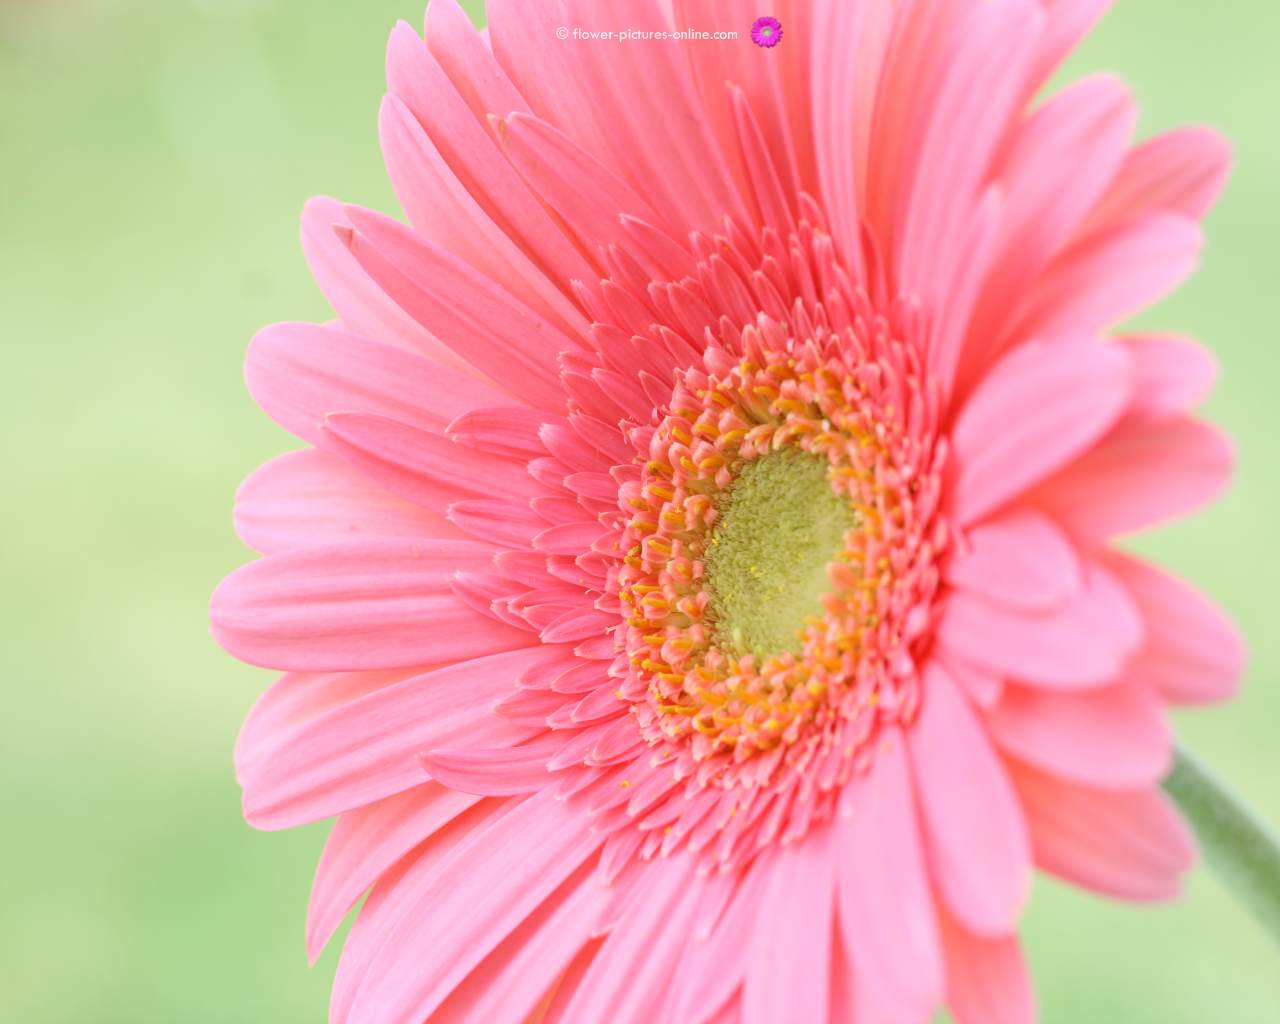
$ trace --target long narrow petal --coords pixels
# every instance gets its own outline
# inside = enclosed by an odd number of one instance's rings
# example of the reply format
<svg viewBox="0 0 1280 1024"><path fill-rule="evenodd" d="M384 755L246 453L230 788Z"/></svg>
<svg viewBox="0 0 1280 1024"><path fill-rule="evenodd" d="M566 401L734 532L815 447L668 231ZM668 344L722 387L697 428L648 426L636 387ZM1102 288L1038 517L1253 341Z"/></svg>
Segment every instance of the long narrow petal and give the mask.
<svg viewBox="0 0 1280 1024"><path fill-rule="evenodd" d="M225 579L212 596L210 612L214 637L228 651L253 664L295 671L327 671L390 668L463 659L528 645L534 637L472 610L452 593L449 577L456 571L487 569L493 549L476 541L426 540L352 544L285 552L244 565Z"/></svg>
<svg viewBox="0 0 1280 1024"><path fill-rule="evenodd" d="M361 267L339 236L352 227L341 202L330 197L314 197L305 204L301 219L302 247L309 267L321 290L348 331L427 356L437 362L465 371L468 365L402 309Z"/></svg>
<svg viewBox="0 0 1280 1024"><path fill-rule="evenodd" d="M868 775L851 780L842 799L835 846L838 865L838 917L844 941L856 967L856 989L874 993L875 1002L910 1020L925 1020L942 998L943 970L937 927L903 737L895 731L889 731Z"/></svg>
<svg viewBox="0 0 1280 1024"><path fill-rule="evenodd" d="M1174 211L1198 219L1205 215L1225 185L1231 165L1231 146L1217 130L1203 126L1188 126L1157 135L1137 146L1130 152L1108 191L1091 214L1085 229L1120 221L1153 211Z"/></svg>
<svg viewBox="0 0 1280 1024"><path fill-rule="evenodd" d="M1168 798L1156 787L1125 791L1097 790L1070 783L1013 761L1009 763L1010 773L1027 814L1037 866L1074 884L1114 898L1137 901L1162 901L1178 896L1181 876L1194 864L1196 851L1192 837Z"/></svg>
<svg viewBox="0 0 1280 1024"><path fill-rule="evenodd" d="M835 892L834 853L829 829L806 837L802 842L781 849L770 860L767 885L749 941L742 1004L744 1024L771 1024L788 1019L823 1024L828 1020Z"/></svg>
<svg viewBox="0 0 1280 1024"><path fill-rule="evenodd" d="M1118 427L1094 449L1036 489L1028 500L1051 514L1072 532L1089 540L1111 538L1182 516L1214 500L1226 489L1235 462L1232 441L1218 427L1187 417L1161 422L1127 422Z"/></svg>
<svg viewBox="0 0 1280 1024"><path fill-rule="evenodd" d="M1228 699L1237 689L1246 661L1246 648L1237 627L1212 601L1185 581L1134 557L1117 553L1108 558L1108 567L1131 593L1147 623L1147 639L1132 668L1133 676L1157 688L1166 701L1184 704L1197 704Z"/></svg>
<svg viewBox="0 0 1280 1024"><path fill-rule="evenodd" d="M1029 971L1017 938L1012 936L986 938L973 934L942 913L942 934L946 958L948 1007L958 1024L1035 1024L1037 1018L1035 1000Z"/></svg>
<svg viewBox="0 0 1280 1024"><path fill-rule="evenodd" d="M1004 608L974 594L958 591L951 594L938 627L938 638L943 648L966 660L1034 685L1052 689L1074 690L1100 686L1117 678L1128 661L1140 649L1144 633L1144 622L1127 590L1098 564L1085 565L1084 584L1065 606L1043 614Z"/></svg>
<svg viewBox="0 0 1280 1024"><path fill-rule="evenodd" d="M315 875L307 913L307 950L310 961L314 963L341 921L358 899L399 859L481 798L451 791L429 781L403 793L340 815L329 835Z"/></svg>
<svg viewBox="0 0 1280 1024"><path fill-rule="evenodd" d="M935 662L926 668L922 681L923 694L920 715L905 732L924 828L925 852L933 880L947 906L971 930L986 935L1010 935L1028 895L1031 876L1031 858L1026 826L1011 784L976 714L944 670Z"/></svg>
<svg viewBox="0 0 1280 1024"><path fill-rule="evenodd" d="M1071 543L1050 519L1031 509L1016 507L1007 512L984 521L967 533L963 546L945 567L944 577L948 583L997 603L1016 608L1047 610L1062 606L1081 587L1082 577L1079 559Z"/></svg>
<svg viewBox="0 0 1280 1024"><path fill-rule="evenodd" d="M398 348L354 336L331 326L306 323L278 323L263 329L252 339L246 359L245 374L248 387L258 405L287 430L314 445L319 437L321 423L326 414L339 411L370 413L392 418L420 428L441 430L456 417L470 410L504 401L503 393L475 377Z"/></svg>
<svg viewBox="0 0 1280 1024"><path fill-rule="evenodd" d="M466 263L397 222L372 212L350 207L345 211L355 228L343 236L357 262L397 304L457 354L504 389L537 407L557 411L563 406L563 393L555 376L559 353L577 348L576 342Z"/></svg>
<svg viewBox="0 0 1280 1024"><path fill-rule="evenodd" d="M669 979L691 941L692 924L699 904L698 890L709 882L698 877L692 856L685 854L648 863L643 881L633 883L645 887L641 898L632 901L622 920L612 929L565 1011L565 1021L652 1021L666 996Z"/></svg>
<svg viewBox="0 0 1280 1024"><path fill-rule="evenodd" d="M1202 233L1196 220L1183 214L1164 211L1140 215L1129 221L1107 225L1061 252L1028 294L1020 314L1006 333L1007 340L1053 336L1066 331L1096 332L1139 311L1168 293L1194 271L1202 244Z"/></svg>
<svg viewBox="0 0 1280 1024"><path fill-rule="evenodd" d="M513 931L443 1002L431 1020L492 1022L538 1020L534 1012L549 993L560 989L567 980L563 976L579 954L590 946L594 924L608 903L609 893L600 883L592 865L584 865Z"/></svg>
<svg viewBox="0 0 1280 1024"><path fill-rule="evenodd" d="M1136 679L1084 693L1054 693L1032 687L1006 686L998 703L987 715L987 725L999 746L1017 758L1060 777L1100 788L1135 788L1157 784L1171 766L1172 734L1155 689L1142 680L1140 671L1130 669Z"/></svg>
<svg viewBox="0 0 1280 1024"><path fill-rule="evenodd" d="M592 834L582 815L545 792L520 801L495 820L462 839L439 864L422 871L411 869L398 886L396 905L383 926L381 942L362 979L350 1012L354 1020L420 1020L428 1017L470 973L590 858L603 839Z"/></svg>
<svg viewBox="0 0 1280 1024"><path fill-rule="evenodd" d="M390 492L436 512L443 512L456 501L468 497L530 497L538 491L524 461L474 450L431 431L423 430L390 418L365 413L335 413L326 417L320 440L323 448L340 456L373 483Z"/></svg>
<svg viewBox="0 0 1280 1024"><path fill-rule="evenodd" d="M311 448L278 455L251 474L237 491L233 519L237 535L248 547L265 554L301 548L325 546L352 540L401 538L463 538L465 534L443 517L371 485L360 472L332 454Z"/></svg>
<svg viewBox="0 0 1280 1024"><path fill-rule="evenodd" d="M1074 341L1023 344L1004 357L979 384L960 412L952 433L956 471L953 501L956 516L961 524L971 523L1001 506L1079 455L1105 433L1127 406L1132 387L1132 359L1120 346L1100 342Z"/></svg>
<svg viewBox="0 0 1280 1024"><path fill-rule="evenodd" d="M531 730L513 724L491 713L492 702L513 688L520 673L548 658L538 647L468 661L412 677L333 706L303 722L280 729L260 745L261 754L242 770L246 818L257 827L280 828L317 820L396 793L421 783L426 777L415 758L419 751L466 738L478 746L515 745L531 735Z"/></svg>

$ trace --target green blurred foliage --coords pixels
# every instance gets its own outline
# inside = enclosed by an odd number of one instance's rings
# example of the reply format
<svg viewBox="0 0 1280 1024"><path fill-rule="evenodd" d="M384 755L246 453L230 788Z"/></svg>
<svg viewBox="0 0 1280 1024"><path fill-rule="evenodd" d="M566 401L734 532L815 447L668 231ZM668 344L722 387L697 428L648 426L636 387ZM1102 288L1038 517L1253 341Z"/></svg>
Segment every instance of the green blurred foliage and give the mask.
<svg viewBox="0 0 1280 1024"><path fill-rule="evenodd" d="M0 422L4 485L0 663L7 692L3 714L4 843L0 844L0 1021L152 1024L323 1020L335 950L308 972L302 948L303 908L324 826L275 835L256 834L241 822L229 753L240 720L270 675L234 663L210 642L204 615L208 590L247 555L229 530L230 498L244 473L291 443L254 408L240 381L241 352L252 332L271 320L328 317L297 250L297 210L315 192L393 209L375 139L384 37L397 16L419 25L421 12L406 0L316 6L295 0L51 0L0 4L0 298L5 406ZM1280 718L1280 639L1271 622L1280 484L1274 445L1280 431L1274 315L1280 141L1275 130L1280 9L1266 0L1235 0L1217 5L1128 0L1073 60L1071 71L1113 67L1130 79L1144 110L1143 133L1198 119L1221 125L1238 146L1238 173L1209 226L1210 245L1200 277L1141 323L1196 333L1219 352L1224 374L1208 410L1238 438L1242 468L1232 495L1206 514L1140 544L1217 595L1243 625L1254 649L1251 676L1239 702L1179 720L1183 735L1275 821L1280 819L1275 730ZM1047 1022L1269 1022L1280 1015L1280 959L1211 878L1197 874L1181 904L1154 910L1107 904L1051 883L1038 884L1025 931Z"/></svg>

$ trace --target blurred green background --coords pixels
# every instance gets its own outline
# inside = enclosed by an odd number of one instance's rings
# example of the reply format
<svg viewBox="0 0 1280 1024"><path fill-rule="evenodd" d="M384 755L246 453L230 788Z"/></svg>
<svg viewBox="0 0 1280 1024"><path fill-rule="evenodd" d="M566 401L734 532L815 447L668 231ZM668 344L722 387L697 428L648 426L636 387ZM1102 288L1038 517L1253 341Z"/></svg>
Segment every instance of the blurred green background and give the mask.
<svg viewBox="0 0 1280 1024"><path fill-rule="evenodd" d="M0 301L4 383L0 665L3 669L3 837L0 844L0 1020L8 1022L270 1022L323 1020L335 950L309 972L302 946L304 905L324 826L267 836L241 823L229 752L241 718L271 676L232 662L207 637L207 592L225 572L249 557L230 533L229 506L240 477L290 442L254 408L241 384L241 353L254 330L271 320L328 317L297 248L297 214L305 197L322 192L390 210L374 127L386 34L398 16L420 25L417 0L318 5L292 0L121 0L20 2L0 1ZM1146 540L1142 545L1217 595L1246 629L1254 655L1242 699L1180 722L1183 735L1273 821L1280 821L1280 655L1272 577L1280 562L1275 239L1280 237L1279 9L1272 0L1229 0L1219 5L1126 0L1073 61L1072 71L1114 67L1132 81L1144 110L1143 134L1194 119L1220 124L1237 144L1238 172L1209 226L1210 245L1201 275L1142 323L1193 332L1216 348L1224 370L1209 411L1238 438L1242 469L1231 496L1205 515ZM1210 878L1198 873L1180 905L1154 910L1106 904L1050 883L1039 883L1025 929L1046 1022L1262 1022L1280 1020L1280 955Z"/></svg>

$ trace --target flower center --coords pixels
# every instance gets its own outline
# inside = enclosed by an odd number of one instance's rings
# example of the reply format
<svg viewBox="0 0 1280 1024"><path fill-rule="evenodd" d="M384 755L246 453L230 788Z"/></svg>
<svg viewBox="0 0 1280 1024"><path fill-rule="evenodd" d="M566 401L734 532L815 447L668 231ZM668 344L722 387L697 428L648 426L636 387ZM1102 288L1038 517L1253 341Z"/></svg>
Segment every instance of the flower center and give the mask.
<svg viewBox="0 0 1280 1024"><path fill-rule="evenodd" d="M717 502L717 516L705 554L706 580L715 640L721 648L760 659L786 651L802 653L806 624L821 618L821 597L832 589L828 568L846 549L846 532L857 527L860 518L847 498L832 489L828 459L787 447L747 462Z"/></svg>

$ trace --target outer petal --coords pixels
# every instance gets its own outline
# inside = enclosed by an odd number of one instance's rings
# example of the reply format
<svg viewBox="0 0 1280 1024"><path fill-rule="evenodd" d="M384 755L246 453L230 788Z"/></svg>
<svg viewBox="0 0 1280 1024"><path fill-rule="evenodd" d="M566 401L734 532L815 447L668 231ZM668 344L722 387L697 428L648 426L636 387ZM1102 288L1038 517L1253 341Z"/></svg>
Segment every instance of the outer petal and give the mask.
<svg viewBox="0 0 1280 1024"><path fill-rule="evenodd" d="M919 716L905 734L924 827L925 850L932 877L946 904L969 929L985 935L1011 934L1030 890L1031 858L1026 828L1015 794L976 714L939 664L930 663L922 679L923 696Z"/></svg>
<svg viewBox="0 0 1280 1024"><path fill-rule="evenodd" d="M466 369L468 365L401 309L360 266L334 229L349 230L350 224L341 202L328 197L315 197L305 204L301 220L302 247L310 269L320 288L346 328L358 335L426 355L435 361L459 369Z"/></svg>
<svg viewBox="0 0 1280 1024"><path fill-rule="evenodd" d="M1175 211L1197 219L1205 215L1225 184L1231 165L1231 146L1218 131L1204 126L1188 126L1155 136L1132 150L1108 191L1089 217L1085 230L1159 210Z"/></svg>
<svg viewBox="0 0 1280 1024"><path fill-rule="evenodd" d="M788 1019L823 1024L828 1020L835 887L833 853L828 829L818 835L810 834L800 842L779 850L769 866L768 886L752 929L742 1000L743 1024L771 1024Z"/></svg>
<svg viewBox="0 0 1280 1024"><path fill-rule="evenodd" d="M1050 337L1070 332L1094 333L1137 312L1167 294L1195 270L1203 238L1197 221L1182 214L1156 211L1118 224L1107 224L1092 235L1080 239L1056 258L1027 296L1021 313L1006 334L1010 341L1028 337Z"/></svg>
<svg viewBox="0 0 1280 1024"><path fill-rule="evenodd" d="M1015 508L1005 513L986 520L968 532L961 548L945 567L944 576L946 582L996 603L1023 609L1047 610L1064 605L1082 584L1082 573L1078 556L1070 542L1047 517L1029 508Z"/></svg>
<svg viewBox="0 0 1280 1024"><path fill-rule="evenodd" d="M969 933L946 915L941 914L942 933L947 962L947 1006L959 1024L1035 1024L1037 1016L1030 976L1017 937L985 938Z"/></svg>
<svg viewBox="0 0 1280 1024"><path fill-rule="evenodd" d="M1207 396L1217 375L1217 364L1212 352L1193 340L1165 334L1145 334L1124 337L1117 340L1134 354L1135 366L1135 385L1132 403L1126 413L1126 421L1157 421L1167 419L1190 408Z"/></svg>
<svg viewBox="0 0 1280 1024"><path fill-rule="evenodd" d="M1093 341L1023 344L1005 356L979 384L960 412L951 434L956 470L953 499L956 518L963 525L980 519L1078 456L1106 432L1127 406L1132 388L1132 358L1116 345Z"/></svg>
<svg viewBox="0 0 1280 1024"><path fill-rule="evenodd" d="M1204 595L1184 581L1129 555L1114 554L1108 558L1108 567L1132 594L1147 623L1147 640L1132 668L1134 676L1153 686L1170 702L1192 704L1223 700L1234 694L1245 666L1246 652L1242 637L1228 618Z"/></svg>
<svg viewBox="0 0 1280 1024"><path fill-rule="evenodd" d="M577 348L576 342L460 259L393 220L369 211L350 207L345 212L356 228L342 236L358 263L399 306L484 375L536 407L556 411L563 407L563 391L555 375L559 353Z"/></svg>
<svg viewBox="0 0 1280 1024"><path fill-rule="evenodd" d="M378 414L421 428L439 430L466 411L503 401L502 392L469 375L393 347L354 336L333 327L304 323L278 323L261 330L252 341L246 358L245 375L249 390L260 407L285 429L314 445L320 436L320 424L326 414L340 411Z"/></svg>
<svg viewBox="0 0 1280 1024"><path fill-rule="evenodd" d="M443 517L372 486L358 471L331 454L314 449L288 452L266 463L247 478L237 492L233 519L237 534L246 545L262 553L324 546L351 540L466 536Z"/></svg>
<svg viewBox="0 0 1280 1024"><path fill-rule="evenodd" d="M407 667L386 671L318 673L290 673L282 676L262 694L251 710L237 738L235 749L236 778L241 784L272 757L281 736L290 734L335 708L352 702L371 692L388 687L426 671L424 667Z"/></svg>
<svg viewBox="0 0 1280 1024"><path fill-rule="evenodd" d="M1234 448L1225 434L1215 426L1185 417L1163 422L1128 422L1118 427L1101 444L1037 489L1028 499L1055 517L1075 535L1091 540L1109 538L1185 515L1220 496L1229 481L1234 463Z"/></svg>
<svg viewBox="0 0 1280 1024"><path fill-rule="evenodd" d="M1143 620L1127 591L1099 565L1085 565L1084 585L1064 607L1045 613L1007 610L969 593L957 592L951 594L936 633L942 646L966 660L1038 686L1053 689L1081 689L1102 685L1117 678L1130 658L1138 651L1143 639Z"/></svg>
<svg viewBox="0 0 1280 1024"><path fill-rule="evenodd" d="M1173 898L1179 893L1181 876L1195 863L1195 846L1192 837L1168 799L1156 787L1126 791L1104 791L1068 783L1024 765L1009 762L1010 773L1027 814L1037 867L1085 888L1120 899L1140 901L1159 901Z"/></svg>
<svg viewBox="0 0 1280 1024"><path fill-rule="evenodd" d="M340 815L331 831L316 871L307 915L307 952L312 965L336 928L361 895L403 856L481 798L448 790L430 781L405 792Z"/></svg>
<svg viewBox="0 0 1280 1024"><path fill-rule="evenodd" d="M448 580L453 571L485 569L494 549L475 541L425 540L383 542L286 552L249 563L225 578L212 597L210 611L214 638L235 656L250 663L297 671L331 671L386 668L453 661L528 645L532 634L502 624L466 606L453 594Z"/></svg>
<svg viewBox="0 0 1280 1024"><path fill-rule="evenodd" d="M856 968L856 991L866 990L872 1002L908 1020L926 1020L941 999L943 983L941 952L903 737L894 730L887 733L887 749L878 750L869 774L849 782L842 800L835 845L838 867L838 910L843 939Z"/></svg>
<svg viewBox="0 0 1280 1024"><path fill-rule="evenodd" d="M386 797L421 783L425 777L414 756L420 751L465 737L478 745L517 744L532 732L491 714L492 701L512 688L522 671L549 659L540 648L527 649L481 658L414 676L335 705L290 728L282 728L259 743L256 757L241 766L245 813L252 825L265 828L287 827L319 819Z"/></svg>
<svg viewBox="0 0 1280 1024"><path fill-rule="evenodd" d="M376 486L435 512L443 512L459 498L478 496L529 497L538 491L523 462L474 450L435 433L416 428L390 418L360 413L334 413L325 418L321 440L323 447L343 458Z"/></svg>
<svg viewBox="0 0 1280 1024"><path fill-rule="evenodd" d="M519 801L495 820L461 839L440 863L411 869L396 886L395 904L381 925L381 941L359 985L349 1014L352 1020L420 1020L430 1016L449 994L491 953L589 859L602 840L592 834L583 818L547 792Z"/></svg>
<svg viewBox="0 0 1280 1024"><path fill-rule="evenodd" d="M571 991L578 981L573 976L578 958L592 952L593 927L609 901L609 891L600 883L591 865L585 865L527 918L462 982L432 1016L433 1021L447 1022L458 1021L495 1022L527 1020L531 1024L558 1019L551 1016L538 1017L538 1006L553 1008L551 996L561 998L566 987Z"/></svg>
<svg viewBox="0 0 1280 1024"><path fill-rule="evenodd" d="M1144 682L1130 681L1081 694L1065 694L1018 686L1006 686L999 702L987 717L987 725L999 746L1019 759L1065 779L1101 788L1135 788L1157 784L1171 766L1172 734L1155 691Z"/></svg>
<svg viewBox="0 0 1280 1024"><path fill-rule="evenodd" d="M1006 196L999 242L977 306L967 327L968 377L973 378L998 352L997 345L1011 313L1009 296L1023 294L1068 239L1088 209L1097 201L1119 166L1137 120L1137 110L1127 87L1117 77L1099 74L1075 82L1050 98L1017 127L993 172ZM972 380L961 382L962 392Z"/></svg>
<svg viewBox="0 0 1280 1024"><path fill-rule="evenodd" d="M667 986L689 943L702 887L714 882L698 876L691 855L684 855L645 863L642 879L633 879L631 884L643 887L606 939L585 974L564 1015L564 1021L642 1021L654 1019L667 995Z"/></svg>

